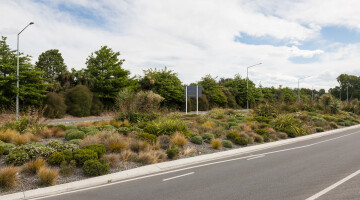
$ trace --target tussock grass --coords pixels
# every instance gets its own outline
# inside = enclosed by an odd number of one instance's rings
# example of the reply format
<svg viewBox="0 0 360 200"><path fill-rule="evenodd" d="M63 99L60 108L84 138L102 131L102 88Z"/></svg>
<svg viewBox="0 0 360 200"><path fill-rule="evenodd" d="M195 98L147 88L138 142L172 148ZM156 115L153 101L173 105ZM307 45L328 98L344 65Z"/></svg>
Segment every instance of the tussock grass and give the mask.
<svg viewBox="0 0 360 200"><path fill-rule="evenodd" d="M55 185L58 177L59 175L59 170L49 167L43 166L38 170L37 174L40 180L40 185L48 186Z"/></svg>
<svg viewBox="0 0 360 200"><path fill-rule="evenodd" d="M130 150L123 150L125 151L121 152L120 156L123 161L133 161L137 159L137 154L134 152Z"/></svg>
<svg viewBox="0 0 360 200"><path fill-rule="evenodd" d="M42 158L36 158L38 159L34 160L28 162L24 164L23 171L30 174L36 174L40 168L46 166L46 161Z"/></svg>
<svg viewBox="0 0 360 200"><path fill-rule="evenodd" d="M176 132L174 136L171 138L171 142L175 145L183 147L184 146L188 143L188 142L184 135L178 132Z"/></svg>
<svg viewBox="0 0 360 200"><path fill-rule="evenodd" d="M222 143L221 139L213 139L211 142L211 144L212 148L217 149L221 149L222 147Z"/></svg>
<svg viewBox="0 0 360 200"><path fill-rule="evenodd" d="M167 155L161 151L149 151L147 152L140 152L139 155L138 160L140 163L147 164L152 164L164 161L166 160Z"/></svg>
<svg viewBox="0 0 360 200"><path fill-rule="evenodd" d="M19 168L17 167L12 166L8 166L3 168L0 170L0 187L8 189L13 188L16 186L19 178L18 176Z"/></svg>
<svg viewBox="0 0 360 200"><path fill-rule="evenodd" d="M115 166L119 165L120 161L120 155L115 153L110 153L112 154L107 154L103 155L103 157L101 158L103 158L108 162L111 167L117 167Z"/></svg>

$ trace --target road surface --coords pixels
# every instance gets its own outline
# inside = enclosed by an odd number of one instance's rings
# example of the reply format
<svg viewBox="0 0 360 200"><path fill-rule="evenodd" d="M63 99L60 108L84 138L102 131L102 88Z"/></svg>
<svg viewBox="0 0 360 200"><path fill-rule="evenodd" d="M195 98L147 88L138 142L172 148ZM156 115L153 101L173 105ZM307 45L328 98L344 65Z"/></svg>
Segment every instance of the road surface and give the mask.
<svg viewBox="0 0 360 200"><path fill-rule="evenodd" d="M203 163L180 169L138 178L127 180L87 189L44 198L46 200L133 200L155 199L160 200L209 200L213 199L220 200L258 200L289 200L360 199L360 174L360 128L323 137L263 150L228 158Z"/></svg>

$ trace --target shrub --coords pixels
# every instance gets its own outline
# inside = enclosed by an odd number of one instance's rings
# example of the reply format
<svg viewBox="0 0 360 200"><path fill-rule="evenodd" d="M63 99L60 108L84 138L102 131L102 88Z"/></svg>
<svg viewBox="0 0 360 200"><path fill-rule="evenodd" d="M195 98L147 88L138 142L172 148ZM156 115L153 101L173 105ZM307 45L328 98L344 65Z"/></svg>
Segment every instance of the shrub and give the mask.
<svg viewBox="0 0 360 200"><path fill-rule="evenodd" d="M338 125L334 122L330 122L330 124L329 124L331 128L336 129L338 128ZM0 145L1 145L1 144L0 143Z"/></svg>
<svg viewBox="0 0 360 200"><path fill-rule="evenodd" d="M312 122L314 126L319 127L325 127L327 123L326 120L318 117L314 117L311 119L311 123Z"/></svg>
<svg viewBox="0 0 360 200"><path fill-rule="evenodd" d="M10 143L6 143L0 142L1 149L2 147L4 150L3 154L5 155L9 154L10 151L15 148L15 145Z"/></svg>
<svg viewBox="0 0 360 200"><path fill-rule="evenodd" d="M176 147L172 147L166 150L167 157L170 159L173 159L177 157L179 154L180 153L178 148Z"/></svg>
<svg viewBox="0 0 360 200"><path fill-rule="evenodd" d="M97 160L91 159L92 160L87 160L84 164L82 168L83 171L85 175L90 176L97 176L107 174L109 171L110 166L109 165L105 159L101 159Z"/></svg>
<svg viewBox="0 0 360 200"><path fill-rule="evenodd" d="M40 168L37 173L40 180L40 185L48 186L55 185L56 183L57 177L58 179L59 171L56 169L55 169L48 167L43 166L43 167Z"/></svg>
<svg viewBox="0 0 360 200"><path fill-rule="evenodd" d="M68 144L73 144L80 145L80 143L84 140L80 139L73 139L69 141L68 140Z"/></svg>
<svg viewBox="0 0 360 200"><path fill-rule="evenodd" d="M273 126L276 130L281 131L282 131L288 134L289 137L294 137L304 135L308 133L308 130L301 124L300 120L297 119L293 116L295 115L288 114L286 115L280 115L275 118L272 123Z"/></svg>
<svg viewBox="0 0 360 200"><path fill-rule="evenodd" d="M76 161L74 160L72 160L68 162L67 161L63 161L60 165L60 173L64 176L68 176L72 174L76 166Z"/></svg>
<svg viewBox="0 0 360 200"><path fill-rule="evenodd" d="M221 149L222 148L222 144L221 139L213 139L211 142L211 144L212 148L217 149Z"/></svg>
<svg viewBox="0 0 360 200"><path fill-rule="evenodd" d="M226 132L224 127L220 126L221 127L216 127L213 132L215 135L215 137L219 138L220 137L226 133L224 132Z"/></svg>
<svg viewBox="0 0 360 200"><path fill-rule="evenodd" d="M256 134L254 137L254 142L259 143L263 143L264 142L264 138L261 136Z"/></svg>
<svg viewBox="0 0 360 200"><path fill-rule="evenodd" d="M130 145L130 149L134 152L137 152L138 153L142 151L148 150L150 145L147 142L138 140L135 140L131 141Z"/></svg>
<svg viewBox="0 0 360 200"><path fill-rule="evenodd" d="M81 131L77 130L71 130L67 132L65 136L65 139L68 141L75 139L84 139L85 133Z"/></svg>
<svg viewBox="0 0 360 200"><path fill-rule="evenodd" d="M226 111L224 109L218 108L217 108L210 110L208 113L208 114L211 118L218 119L224 119L226 115Z"/></svg>
<svg viewBox="0 0 360 200"><path fill-rule="evenodd" d="M36 158L38 159L30 161L26 163L25 163L23 172L24 171L30 174L36 174L38 170L42 167L46 165L46 161L45 160L41 158Z"/></svg>
<svg viewBox="0 0 360 200"><path fill-rule="evenodd" d="M186 123L184 121L177 119L160 118L159 120L148 123L144 129L145 132L156 135L156 136L163 135L171 135L175 133L176 132L181 132L183 133L188 131L188 127Z"/></svg>
<svg viewBox="0 0 360 200"><path fill-rule="evenodd" d="M248 139L241 137L236 137L234 141L236 145L237 144L242 146L246 146L248 143Z"/></svg>
<svg viewBox="0 0 360 200"><path fill-rule="evenodd" d="M109 163L111 167L116 167L120 162L120 156L119 154L111 153L112 154L107 154L103 155L103 159L104 159Z"/></svg>
<svg viewBox="0 0 360 200"><path fill-rule="evenodd" d="M14 188L17 184L19 178L18 175L19 172L19 168L11 166L6 166L1 169L0 170L0 187L2 188L11 189L9 188Z"/></svg>
<svg viewBox="0 0 360 200"><path fill-rule="evenodd" d="M4 154L5 150L6 149L2 146L0 146L0 157Z"/></svg>
<svg viewBox="0 0 360 200"><path fill-rule="evenodd" d="M254 110L257 115L259 116L268 117L272 117L276 116L276 108L272 105L270 103L266 102L266 103L260 105Z"/></svg>
<svg viewBox="0 0 360 200"><path fill-rule="evenodd" d="M160 148L164 149L168 149L169 148L171 144L170 137L166 135L161 135L163 136L159 136L158 139L160 147Z"/></svg>
<svg viewBox="0 0 360 200"><path fill-rule="evenodd" d="M73 154L74 159L76 162L78 166L83 166L84 163L88 160L93 160L98 158L98 157L97 153L92 150L86 149L78 149L80 150L76 150Z"/></svg>
<svg viewBox="0 0 360 200"><path fill-rule="evenodd" d="M224 140L223 139L222 144L225 148L232 148L233 146L232 142L228 140Z"/></svg>
<svg viewBox="0 0 360 200"><path fill-rule="evenodd" d="M83 149L87 149L92 150L97 153L99 159L100 158L101 158L104 153L106 152L106 149L104 145L102 144L93 144L91 145L87 145L83 147Z"/></svg>
<svg viewBox="0 0 360 200"><path fill-rule="evenodd" d="M64 150L63 152L65 160L65 161L70 162L73 158L73 152L70 150Z"/></svg>
<svg viewBox="0 0 360 200"><path fill-rule="evenodd" d="M182 147L186 145L188 141L187 140L184 135L178 132L171 138L172 145L173 144L177 146L181 146Z"/></svg>
<svg viewBox="0 0 360 200"><path fill-rule="evenodd" d="M226 138L229 140L234 141L236 137L240 137L239 136L238 132L228 132L230 133L226 134Z"/></svg>
<svg viewBox="0 0 360 200"><path fill-rule="evenodd" d="M78 85L68 90L66 94L66 100L65 100L67 107L67 112L71 115L79 117L89 116L91 111L92 102L93 96L92 92L85 86L81 85Z"/></svg>
<svg viewBox="0 0 360 200"><path fill-rule="evenodd" d="M99 116L101 113L103 109L103 105L99 98L95 95L93 95L92 103L91 107L90 114L93 115Z"/></svg>
<svg viewBox="0 0 360 200"><path fill-rule="evenodd" d="M315 128L316 132L324 132L325 131L324 128L320 127L317 127Z"/></svg>
<svg viewBox="0 0 360 200"><path fill-rule="evenodd" d="M5 157L5 163L9 165L11 164L16 165L21 165L30 160L30 158L28 154L23 150L13 150L12 152Z"/></svg>
<svg viewBox="0 0 360 200"><path fill-rule="evenodd" d="M44 111L44 116L50 118L61 118L65 115L66 111L66 106L64 102L64 100L61 96L54 92L48 92L44 100L46 107Z"/></svg>
<svg viewBox="0 0 360 200"><path fill-rule="evenodd" d="M237 125L237 123L235 122L228 122L228 126L231 128L232 127L236 127Z"/></svg>
<svg viewBox="0 0 360 200"><path fill-rule="evenodd" d="M196 136L191 137L191 142L195 144L202 144L203 139L202 138L202 137L198 135Z"/></svg>
<svg viewBox="0 0 360 200"><path fill-rule="evenodd" d="M114 126L110 125L104 125L100 127L98 127L100 131L103 131L116 132L117 130Z"/></svg>
<svg viewBox="0 0 360 200"><path fill-rule="evenodd" d="M146 152L141 152L139 153L138 162L142 163L143 164L152 164L160 162L158 161L162 161L166 160L166 154L165 154L161 151L150 151Z"/></svg>
<svg viewBox="0 0 360 200"><path fill-rule="evenodd" d="M128 143L119 135L114 135L114 134L110 136L112 137L106 138L105 137L104 144L106 149L110 152L120 152L125 149L128 145Z"/></svg>
<svg viewBox="0 0 360 200"><path fill-rule="evenodd" d="M51 165L60 165L64 160L65 162L65 157L63 152L56 152L52 154L51 154L48 159L48 163Z"/></svg>
<svg viewBox="0 0 360 200"><path fill-rule="evenodd" d="M96 127L92 126L87 126L89 127L83 127L79 128L79 130L84 132L86 136L87 135L94 135L98 133L99 131Z"/></svg>
<svg viewBox="0 0 360 200"><path fill-rule="evenodd" d="M155 144L157 140L157 136L152 134L146 133L140 133L136 135L136 138L143 140L151 144Z"/></svg>
<svg viewBox="0 0 360 200"><path fill-rule="evenodd" d="M269 136L269 131L265 129L256 129L255 132L260 135L265 136Z"/></svg>
<svg viewBox="0 0 360 200"><path fill-rule="evenodd" d="M205 133L202 137L204 141L204 142L209 143L211 143L211 140L214 139L214 135L210 133Z"/></svg>
<svg viewBox="0 0 360 200"><path fill-rule="evenodd" d="M204 128L210 130L216 127L216 123L211 121L207 121L203 123L202 126Z"/></svg>
<svg viewBox="0 0 360 200"><path fill-rule="evenodd" d="M268 123L272 121L272 118L270 117L261 116L257 116L253 118L258 122L263 122Z"/></svg>
<svg viewBox="0 0 360 200"><path fill-rule="evenodd" d="M54 127L49 129L53 132L53 136L59 138L60 138L64 137L66 132L62 128L58 127Z"/></svg>
<svg viewBox="0 0 360 200"><path fill-rule="evenodd" d="M126 150L122 152L121 152L120 156L123 161L133 161L137 159L137 154L130 150Z"/></svg>

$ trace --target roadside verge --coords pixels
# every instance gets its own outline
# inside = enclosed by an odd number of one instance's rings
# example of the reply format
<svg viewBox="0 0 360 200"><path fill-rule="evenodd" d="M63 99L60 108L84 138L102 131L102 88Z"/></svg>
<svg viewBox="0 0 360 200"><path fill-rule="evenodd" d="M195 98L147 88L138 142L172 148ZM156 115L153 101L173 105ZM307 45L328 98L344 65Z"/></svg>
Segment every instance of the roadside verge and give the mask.
<svg viewBox="0 0 360 200"><path fill-rule="evenodd" d="M65 192L74 191L91 187L104 185L115 182L132 178L166 171L192 165L223 158L235 156L243 154L275 147L321 137L330 135L341 132L360 128L359 124L354 126L348 127L315 134L268 143L246 147L226 151L198 156L160 163L145 166L115 173L83 180L63 184L49 187L31 190L0 196L0 200L13 200L34 198L57 194Z"/></svg>

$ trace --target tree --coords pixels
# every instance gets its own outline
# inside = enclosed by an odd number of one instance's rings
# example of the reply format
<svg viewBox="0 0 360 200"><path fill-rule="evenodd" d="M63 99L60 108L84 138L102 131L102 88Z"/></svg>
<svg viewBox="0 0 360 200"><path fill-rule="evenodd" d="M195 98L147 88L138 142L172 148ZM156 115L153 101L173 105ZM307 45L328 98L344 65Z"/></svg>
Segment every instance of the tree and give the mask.
<svg viewBox="0 0 360 200"><path fill-rule="evenodd" d="M52 90L56 91L60 89L60 85L58 82L60 75L67 71L67 68L65 64L61 54L58 49L51 49L44 52L39 55L38 60L35 64L35 66L44 72L46 80L51 84L53 84Z"/></svg>
<svg viewBox="0 0 360 200"><path fill-rule="evenodd" d="M92 102L93 96L92 92L85 86L81 85L77 85L77 86L68 90L66 94L66 98L65 102L67 107L67 112L72 115L75 116L80 117L89 116L91 113Z"/></svg>
<svg viewBox="0 0 360 200"><path fill-rule="evenodd" d="M117 58L120 56L120 52L115 52L110 48L106 46L102 46L100 50L94 52L88 57L86 62L87 68L83 73L88 73L91 80L90 88L102 101L106 105L112 107L115 101L115 98L117 94L121 89L134 84L134 80L129 79L130 72L122 68L122 65L125 60Z"/></svg>
<svg viewBox="0 0 360 200"><path fill-rule="evenodd" d="M227 99L225 95L219 85L213 77L210 76L212 75L205 75L207 76L203 77L199 83L203 88L203 91L206 95L210 105L210 108L217 107L226 107L227 103Z"/></svg>
<svg viewBox="0 0 360 200"><path fill-rule="evenodd" d="M19 98L20 104L25 105L33 105L37 106L40 105L46 93L46 89L48 85L44 83L44 73L30 63L30 56L26 55L20 54L19 59ZM17 83L16 68L17 60L16 55L16 51L10 49L6 42L6 37L2 37L2 40L0 40L0 105L5 107L9 107L15 100L17 92L16 81Z"/></svg>
<svg viewBox="0 0 360 200"><path fill-rule="evenodd" d="M155 93L160 95L165 98L164 102L163 102L166 106L179 108L183 106L185 102L184 88L177 74L171 70L168 70L165 66L165 68L161 70L153 69L149 69L144 71L144 77L139 81L142 89L147 90L151 90Z"/></svg>

